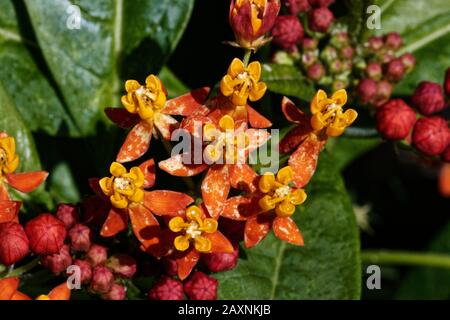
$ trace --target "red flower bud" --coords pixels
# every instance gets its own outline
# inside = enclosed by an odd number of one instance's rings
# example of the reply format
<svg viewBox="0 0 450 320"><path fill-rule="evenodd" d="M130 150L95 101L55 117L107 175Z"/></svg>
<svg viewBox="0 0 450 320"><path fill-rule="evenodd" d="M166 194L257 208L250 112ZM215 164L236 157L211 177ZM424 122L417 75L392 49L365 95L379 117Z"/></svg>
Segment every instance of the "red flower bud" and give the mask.
<svg viewBox="0 0 450 320"><path fill-rule="evenodd" d="M309 12L308 16L309 28L313 31L319 32L326 33L333 22L334 18L333 14L328 8L324 7L319 7L321 8L314 9Z"/></svg>
<svg viewBox="0 0 450 320"><path fill-rule="evenodd" d="M68 245L64 245L61 249L60 252L52 255L46 255L41 257L41 264L46 268L56 275L58 275L65 272L72 263L72 258L70 254Z"/></svg>
<svg viewBox="0 0 450 320"><path fill-rule="evenodd" d="M272 29L273 43L286 50L292 50L302 39L304 35L304 31L302 26L299 20L296 16L279 16L276 20L274 28Z"/></svg>
<svg viewBox="0 0 450 320"><path fill-rule="evenodd" d="M396 50L400 48L402 44L403 41L401 36L396 32L392 32L385 35L385 43L388 49Z"/></svg>
<svg viewBox="0 0 450 320"><path fill-rule="evenodd" d="M101 296L103 300L125 300L126 296L126 288L125 286L120 284L114 283L109 291Z"/></svg>
<svg viewBox="0 0 450 320"><path fill-rule="evenodd" d="M108 256L107 253L107 248L106 248L100 245L94 244L89 248L85 258L90 264L93 267L104 264L106 261Z"/></svg>
<svg viewBox="0 0 450 320"><path fill-rule="evenodd" d="M59 204L57 208L56 217L63 222L67 230L73 227L78 221L78 214L77 209L75 206L67 204Z"/></svg>
<svg viewBox="0 0 450 320"><path fill-rule="evenodd" d="M411 108L401 99L393 99L388 102L379 108L376 115L377 128L384 138L391 140L401 140L406 138L411 131L416 121L416 116L415 111Z"/></svg>
<svg viewBox="0 0 450 320"><path fill-rule="evenodd" d="M315 81L319 81L325 74L325 70L324 66L320 63L314 63L314 64L310 66L307 70L307 76L311 79Z"/></svg>
<svg viewBox="0 0 450 320"><path fill-rule="evenodd" d="M382 68L380 64L376 62L369 62L365 70L366 75L371 79L378 81L381 79L382 75Z"/></svg>
<svg viewBox="0 0 450 320"><path fill-rule="evenodd" d="M309 51L317 49L318 43L318 42L316 39L307 37L308 38L304 38L302 42L302 49L305 51Z"/></svg>
<svg viewBox="0 0 450 320"><path fill-rule="evenodd" d="M288 9L291 15L296 15L300 13L309 11L310 7L308 0L284 0L283 3Z"/></svg>
<svg viewBox="0 0 450 320"><path fill-rule="evenodd" d="M106 267L100 266L98 266L93 269L92 276L92 278L90 287L91 291L95 292L96 293L105 293L109 291L114 283L114 276L110 269Z"/></svg>
<svg viewBox="0 0 450 320"><path fill-rule="evenodd" d="M196 271L184 284L184 290L187 296L192 300L217 300L217 293L218 281L214 278L205 274L202 272Z"/></svg>
<svg viewBox="0 0 450 320"><path fill-rule="evenodd" d="M136 262L134 258L128 255L124 254L116 254L109 258L107 263L106 265L116 274L125 278L132 278L134 274L135 274L137 270L137 266Z"/></svg>
<svg viewBox="0 0 450 320"><path fill-rule="evenodd" d="M52 215L47 213L44 213L31 220L26 224L25 228L30 244L31 251L36 254L48 255L58 253L62 247L67 233L63 222Z"/></svg>
<svg viewBox="0 0 450 320"><path fill-rule="evenodd" d="M280 8L280 0L268 0L263 7L253 0L246 0L238 1L232 0L230 6L229 18L230 24L234 32L236 38L236 42L243 48L252 48L259 47L264 41L264 35L270 31L274 24Z"/></svg>
<svg viewBox="0 0 450 320"><path fill-rule="evenodd" d="M80 269L80 280L82 284L87 284L91 282L92 274L92 269L90 265L87 261L78 259L74 261L74 265L78 266Z"/></svg>
<svg viewBox="0 0 450 320"><path fill-rule="evenodd" d="M364 104L369 104L375 96L377 92L377 84L374 80L366 78L364 78L360 80L356 89L360 102Z"/></svg>
<svg viewBox="0 0 450 320"><path fill-rule="evenodd" d="M450 97L450 66L446 71L445 75L444 86L445 93L447 97Z"/></svg>
<svg viewBox="0 0 450 320"><path fill-rule="evenodd" d="M442 117L436 116L431 117L419 119L415 124L413 133L412 140L417 149L427 155L431 156L435 156L439 155L444 152L449 142L450 134L448 126L446 121Z"/></svg>
<svg viewBox="0 0 450 320"><path fill-rule="evenodd" d="M430 115L442 111L445 107L445 102L443 94L441 84L425 81L419 84L414 93L411 99L411 101L419 110L423 115Z"/></svg>
<svg viewBox="0 0 450 320"><path fill-rule="evenodd" d="M317 7L327 7L331 5L336 0L309 0L309 4L312 6Z"/></svg>
<svg viewBox="0 0 450 320"><path fill-rule="evenodd" d="M88 251L91 245L91 231L88 227L81 224L76 224L75 226L71 228L69 232L69 236L71 244L71 248L76 251L80 251L84 252Z"/></svg>
<svg viewBox="0 0 450 320"><path fill-rule="evenodd" d="M405 72L405 68L400 58L396 58L396 59L391 60L388 64L386 68L386 76L388 80L395 82L400 81L403 77Z"/></svg>
<svg viewBox="0 0 450 320"><path fill-rule="evenodd" d="M368 48L372 51L377 51L381 49L384 45L384 42L382 38L377 36L373 36L371 37L370 37L367 44Z"/></svg>
<svg viewBox="0 0 450 320"><path fill-rule="evenodd" d="M390 98L392 93L392 86L388 81L382 80L377 85L377 93L372 104L378 107L382 105L387 102Z"/></svg>
<svg viewBox="0 0 450 320"><path fill-rule="evenodd" d="M408 53L404 53L400 58L404 66L406 72L411 72L414 67L416 63L416 61L414 57L411 53L407 52Z"/></svg>
<svg viewBox="0 0 450 320"><path fill-rule="evenodd" d="M159 281L155 284L148 294L148 298L152 300L183 300L184 296L183 289L183 284L179 281L166 276L162 276Z"/></svg>
<svg viewBox="0 0 450 320"><path fill-rule="evenodd" d="M202 259L208 269L212 272L220 272L229 270L233 269L236 265L238 261L239 251L239 246L234 244L234 249L233 253L217 253L203 254Z"/></svg>
<svg viewBox="0 0 450 320"><path fill-rule="evenodd" d="M15 222L5 222L0 224L0 264L8 266L16 263L28 255L29 251L29 241L23 228L21 225Z"/></svg>

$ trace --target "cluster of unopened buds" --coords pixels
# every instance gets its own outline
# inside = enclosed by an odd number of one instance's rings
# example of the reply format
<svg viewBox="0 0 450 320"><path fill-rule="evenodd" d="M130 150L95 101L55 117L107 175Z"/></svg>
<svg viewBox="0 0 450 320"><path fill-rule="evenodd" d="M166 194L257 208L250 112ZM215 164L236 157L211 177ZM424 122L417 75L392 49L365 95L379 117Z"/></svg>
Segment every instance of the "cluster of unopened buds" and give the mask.
<svg viewBox="0 0 450 320"><path fill-rule="evenodd" d="M157 76L149 75L142 84L135 80L125 81L125 92L121 99L122 107L105 109L106 115L119 126L130 130L106 177L89 179L89 183L95 194L86 198L77 206L59 205L56 215L42 214L28 221L23 229L18 222L19 203L9 199L4 183L23 192L31 191L45 179L47 173L15 174L19 161L15 153L14 139L3 134L0 140L0 218L0 262L10 267L31 253L39 257L40 263L56 275L69 276L68 267L75 266L81 270L81 284L104 299L125 299L127 280L134 276L138 268L134 258L124 254L108 255L107 247L97 243L110 243L126 234L129 226L139 247L137 254L163 265L165 270L148 294L149 299L182 299L185 293L190 299L216 299L218 281L206 273L222 272L234 268L238 262L239 244L242 240L247 249L259 244L271 230L281 240L297 246L307 243L293 218L298 209L308 199L304 189L314 174L320 154L329 137L339 137L358 115L354 109L343 110L348 96L344 89L338 90L329 97L320 89L312 100L309 113L302 112L285 96L281 103L281 110L294 127L279 143L281 153L290 154L288 164L273 172L257 173L249 163L249 156L272 137L268 129L273 123L248 104L261 100L268 87L261 80L261 65L258 61L248 62L249 53L267 41L267 34L274 24L280 5L278 0L236 0L231 2L230 21L236 35L236 45L246 49L246 60L234 58L221 81L218 93L212 96L209 88L201 88L169 100L165 87ZM187 179L205 173L199 182L200 190L193 188L187 192L156 189L156 170L162 170L173 176ZM138 165L126 165L144 157L150 147L152 138L161 140L169 149L171 140L180 136L188 138L187 148L172 153L164 160L145 159ZM309 1L314 7L312 17L327 1ZM17 291L17 278L6 278L13 293ZM322 32L321 22L314 19L311 28Z"/></svg>

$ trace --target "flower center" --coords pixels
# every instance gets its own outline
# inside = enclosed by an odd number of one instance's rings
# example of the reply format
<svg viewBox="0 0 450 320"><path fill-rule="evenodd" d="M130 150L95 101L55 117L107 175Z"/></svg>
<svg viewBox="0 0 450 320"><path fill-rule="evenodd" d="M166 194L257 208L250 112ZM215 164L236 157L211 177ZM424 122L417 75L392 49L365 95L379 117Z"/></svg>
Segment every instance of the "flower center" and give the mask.
<svg viewBox="0 0 450 320"><path fill-rule="evenodd" d="M114 187L119 190L128 190L132 189L133 185L132 179L128 178L119 177L114 179Z"/></svg>
<svg viewBox="0 0 450 320"><path fill-rule="evenodd" d="M274 191L274 195L277 197L284 198L288 196L291 192L291 188L287 185L279 187Z"/></svg>
<svg viewBox="0 0 450 320"><path fill-rule="evenodd" d="M203 231L199 230L199 226L195 221L191 221L189 225L187 226L185 231L187 235L188 235L193 239L194 239L202 234L202 232Z"/></svg>

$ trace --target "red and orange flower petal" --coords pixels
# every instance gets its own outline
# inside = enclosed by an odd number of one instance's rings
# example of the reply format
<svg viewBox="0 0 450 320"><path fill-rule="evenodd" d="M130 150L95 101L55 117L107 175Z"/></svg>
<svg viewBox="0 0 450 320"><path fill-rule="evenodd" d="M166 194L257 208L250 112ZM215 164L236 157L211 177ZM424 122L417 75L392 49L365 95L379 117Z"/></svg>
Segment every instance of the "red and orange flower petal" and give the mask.
<svg viewBox="0 0 450 320"><path fill-rule="evenodd" d="M173 115L189 116L195 113L201 113L206 114L210 111L204 104L205 101L209 93L210 89L209 87L204 87L192 91L181 96L168 100L163 108L162 113Z"/></svg>
<svg viewBox="0 0 450 320"><path fill-rule="evenodd" d="M267 130L261 129L249 129L245 131L246 133L249 137L250 143L246 150L247 155L248 154L252 152L252 151L258 148L268 141L267 140L270 138L270 134Z"/></svg>
<svg viewBox="0 0 450 320"><path fill-rule="evenodd" d="M128 225L128 213L126 210L122 210L112 207L108 214L107 218L103 225L101 230L100 235L104 237L111 237L124 230Z"/></svg>
<svg viewBox="0 0 450 320"><path fill-rule="evenodd" d="M311 128L308 123L308 126L297 126L290 130L280 142L279 147L280 152L284 153L288 153L290 152L300 145L309 135L312 131L312 128Z"/></svg>
<svg viewBox="0 0 450 320"><path fill-rule="evenodd" d="M248 120L251 127L255 128L260 129L268 128L272 126L272 122L259 113L254 109L248 105L247 106Z"/></svg>
<svg viewBox="0 0 450 320"><path fill-rule="evenodd" d="M246 164L238 164L234 165L229 165L229 174L231 186L236 189L239 189L248 192L254 192L257 188L257 181L258 176L254 170L250 166Z"/></svg>
<svg viewBox="0 0 450 320"><path fill-rule="evenodd" d="M326 141L317 140L314 136L309 136L298 148L290 157L288 162L294 173L293 182L297 188L302 188L309 182L313 175L316 169L319 155Z"/></svg>
<svg viewBox="0 0 450 320"><path fill-rule="evenodd" d="M201 188L203 200L206 207L209 213L213 218L217 219L219 216L225 202L228 196L230 189L230 183L228 165L213 165L208 171L205 177L202 182Z"/></svg>
<svg viewBox="0 0 450 320"><path fill-rule="evenodd" d="M16 173L6 174L5 177L7 182L10 186L19 191L26 193L30 192L34 190L42 184L48 176L48 172L42 171L35 171L37 172Z"/></svg>
<svg viewBox="0 0 450 320"><path fill-rule="evenodd" d="M239 195L230 198L226 201L220 214L222 216L231 220L244 221L250 217L259 213L260 212L259 203L260 196L243 195Z"/></svg>
<svg viewBox="0 0 450 320"><path fill-rule="evenodd" d="M68 286L66 282L65 282L60 285L56 287L49 292L48 297L51 300L69 300L71 295L71 291Z"/></svg>
<svg viewBox="0 0 450 320"><path fill-rule="evenodd" d="M178 277L182 280L186 279L189 275L198 262L200 257L200 253L194 248L191 248L191 249L184 253L183 253L176 258Z"/></svg>
<svg viewBox="0 0 450 320"><path fill-rule="evenodd" d="M231 253L234 251L233 246L229 240L219 231L217 231L213 233L204 233L204 237L210 240L212 245L211 250L212 253Z"/></svg>
<svg viewBox="0 0 450 320"><path fill-rule="evenodd" d="M0 200L0 223L9 222L19 222L18 219L18 213L20 209L21 203L20 201Z"/></svg>
<svg viewBox="0 0 450 320"><path fill-rule="evenodd" d="M171 138L172 132L177 128L179 124L177 120L170 116L162 113L158 113L154 115L154 117L153 121L161 136L166 140L170 140Z"/></svg>
<svg viewBox="0 0 450 320"><path fill-rule="evenodd" d="M273 214L258 214L260 215L253 216L248 218L245 226L244 237L244 242L246 247L250 248L258 244L262 240L266 237L270 230L272 222L274 218Z"/></svg>
<svg viewBox="0 0 450 320"><path fill-rule="evenodd" d="M122 108L105 108L105 113L109 119L120 127L125 129L130 128L134 126L139 122L140 118L137 114L133 114L128 112L126 109Z"/></svg>
<svg viewBox="0 0 450 320"><path fill-rule="evenodd" d="M0 200L8 200L10 199L8 191L6 187L3 183L0 182Z"/></svg>
<svg viewBox="0 0 450 320"><path fill-rule="evenodd" d="M152 135L152 125L145 121L140 121L129 133L117 156L116 162L117 161L121 163L132 161L137 159L141 157L148 150L150 143Z"/></svg>
<svg viewBox="0 0 450 320"><path fill-rule="evenodd" d="M143 248L144 249L148 248L159 243L160 241L159 236L160 232L159 223L150 211L149 209L142 205L134 205L128 209L133 231L135 235L141 243Z"/></svg>
<svg viewBox="0 0 450 320"><path fill-rule="evenodd" d="M304 245L303 237L295 222L289 217L281 217L277 216L273 222L272 228L276 236L280 239L284 241L295 245L302 246Z"/></svg>
<svg viewBox="0 0 450 320"><path fill-rule="evenodd" d="M188 177L197 175L205 170L209 167L207 163L197 164L184 164L184 157L190 159L190 156L186 154L179 154L167 159L159 162L158 164L159 168L174 176L184 177Z"/></svg>
<svg viewBox="0 0 450 320"><path fill-rule="evenodd" d="M28 300L32 300L29 296L19 291L16 291L10 299L11 300L21 300L19 301Z"/></svg>
<svg viewBox="0 0 450 320"><path fill-rule="evenodd" d="M156 190L154 191L146 191L144 194L144 206L145 206L156 215L167 215L171 216L184 214L186 207L194 201L191 197L185 194L184 193L166 190Z"/></svg>
<svg viewBox="0 0 450 320"><path fill-rule="evenodd" d="M155 171L155 164L153 159L151 159L146 161L139 165L139 167L144 175L144 183L143 187L146 188L151 188L155 183L156 178Z"/></svg>
<svg viewBox="0 0 450 320"><path fill-rule="evenodd" d="M287 120L293 123L310 126L309 124L310 122L310 117L298 108L295 105L289 98L285 97L283 97L281 105L283 114L284 114Z"/></svg>
<svg viewBox="0 0 450 320"><path fill-rule="evenodd" d="M208 117L204 115L194 115L196 116L191 116L183 119L180 125L180 128L184 129L194 137L197 138L202 139L202 130L204 125L208 123L211 123L211 119Z"/></svg>
<svg viewBox="0 0 450 320"><path fill-rule="evenodd" d="M0 279L0 300L10 300L14 294L16 292L19 285L19 278L15 277L8 277L10 278L6 278Z"/></svg>

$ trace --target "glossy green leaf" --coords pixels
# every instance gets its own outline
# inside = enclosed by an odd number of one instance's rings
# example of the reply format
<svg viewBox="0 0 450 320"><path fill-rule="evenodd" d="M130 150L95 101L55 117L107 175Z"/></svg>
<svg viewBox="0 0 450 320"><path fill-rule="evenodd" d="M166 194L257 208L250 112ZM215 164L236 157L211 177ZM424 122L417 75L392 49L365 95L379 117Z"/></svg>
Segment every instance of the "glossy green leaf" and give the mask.
<svg viewBox="0 0 450 320"><path fill-rule="evenodd" d="M314 96L315 92L313 85L304 77L297 67L286 65L264 64L262 70L262 79L267 85L269 90L276 93L288 96L300 98L300 99L309 101Z"/></svg>
<svg viewBox="0 0 450 320"><path fill-rule="evenodd" d="M49 83L36 63L31 52L37 50L36 44L23 37L20 31L17 9L15 8L12 1L1 1L0 6L0 64L2 67L2 72L0 72L0 83L8 93L22 116L27 127L33 131L43 131L50 135L54 135L58 133L64 134L77 135L77 131L72 121L66 112L55 91Z"/></svg>
<svg viewBox="0 0 450 320"><path fill-rule="evenodd" d="M305 247L296 247L285 243L278 239L271 233L264 239L260 245L245 251L246 259L240 259L236 268L228 272L216 274L220 282L219 291L219 298L226 299L358 299L360 295L360 289L361 271L359 253L359 237L355 219L350 200L346 192L342 179L338 173L330 156L326 154L322 154L317 172L307 190L308 198L304 206L295 213L294 218L303 234L305 242Z"/></svg>
<svg viewBox="0 0 450 320"><path fill-rule="evenodd" d="M105 118L102 111L105 107L118 105L120 96L123 92L123 84L126 79L133 78L142 82L149 73L157 73L175 47L186 25L193 6L193 0L162 1L158 0L137 0L133 1L115 0L105 0L93 1L87 0L71 1L67 0L57 1L50 0L34 1L25 1L40 46L49 68L77 125L84 134L91 134L95 132L98 119Z"/></svg>
<svg viewBox="0 0 450 320"><path fill-rule="evenodd" d="M80 194L78 190L72 173L69 166L66 163L62 162L56 165L51 171L51 174L49 178L49 191L53 199L58 203L77 203L80 199Z"/></svg>

